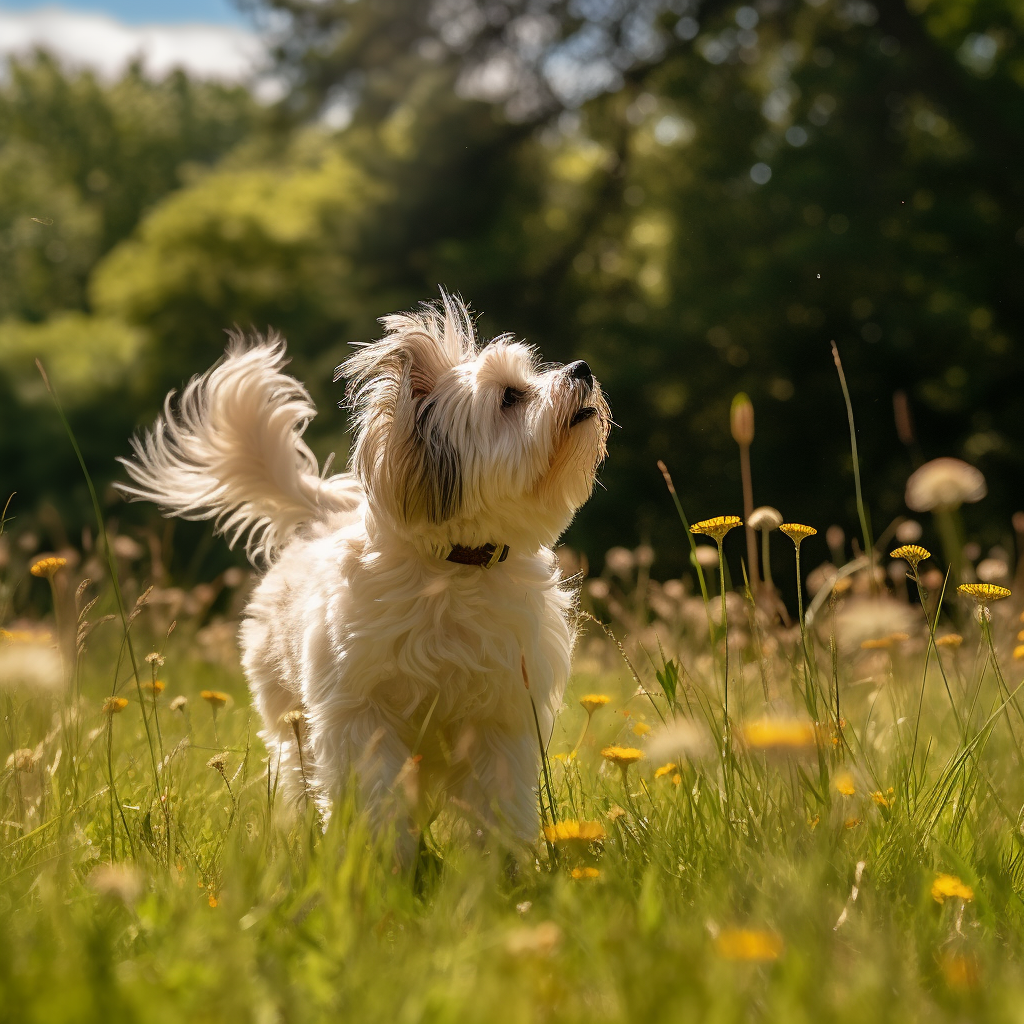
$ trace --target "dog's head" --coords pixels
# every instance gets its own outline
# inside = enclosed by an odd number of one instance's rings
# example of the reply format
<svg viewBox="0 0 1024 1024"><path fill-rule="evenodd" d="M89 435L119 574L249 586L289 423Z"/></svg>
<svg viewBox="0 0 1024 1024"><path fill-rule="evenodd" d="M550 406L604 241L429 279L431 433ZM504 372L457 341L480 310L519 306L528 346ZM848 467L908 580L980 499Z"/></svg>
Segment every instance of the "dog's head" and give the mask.
<svg viewBox="0 0 1024 1024"><path fill-rule="evenodd" d="M424 306L422 311L384 317L385 338L364 346L338 369L335 379L348 379L347 399L356 421L352 465L365 487L373 514L385 514L394 526L432 541L475 546L491 543L522 545L552 544L591 493L597 469L606 454L610 409L587 364L581 360L560 368L540 364L535 350L505 335L479 347L470 314L461 302L443 294L441 302Z"/></svg>

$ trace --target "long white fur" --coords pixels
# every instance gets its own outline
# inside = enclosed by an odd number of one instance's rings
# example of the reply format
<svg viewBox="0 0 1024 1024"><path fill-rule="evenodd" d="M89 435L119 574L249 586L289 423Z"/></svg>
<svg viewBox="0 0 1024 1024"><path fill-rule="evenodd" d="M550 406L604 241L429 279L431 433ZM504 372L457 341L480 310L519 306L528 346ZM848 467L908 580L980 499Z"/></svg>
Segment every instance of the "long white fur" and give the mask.
<svg viewBox="0 0 1024 1024"><path fill-rule="evenodd" d="M163 417L140 438L132 439L135 460L121 459L136 483L119 485L126 497L155 501L167 514L189 519L214 519L219 532L227 534L230 547L246 536L246 554L255 562L269 562L301 525L330 511L355 508L360 496L339 476L327 482L320 480L316 458L300 437L317 412L304 386L281 370L286 362L284 340L276 335L250 342L235 333L222 363L188 384L175 404L173 391L166 397Z"/></svg>
<svg viewBox="0 0 1024 1024"><path fill-rule="evenodd" d="M223 362L192 383L135 448L126 495L155 501L170 514L212 518L235 541L249 530L248 552L270 564L253 595L240 631L243 663L264 727L262 734L286 794L300 800L305 786L327 815L333 795L352 771L379 825L399 815L400 851L408 855L417 827L440 806L457 806L478 825L502 825L527 843L538 836L536 711L543 734L548 736L568 678L574 635L573 594L562 585L551 547L591 490L611 421L600 387L555 368L538 368L534 351L503 337L480 349L466 307L444 295L441 304L384 319L386 337L359 350L342 368L357 429L350 472L321 482L314 457L300 437L314 410L305 388L282 372L285 348L279 339L247 345L235 339ZM454 564L439 556L450 544L477 545L509 543L509 558L491 569ZM521 389L529 398L510 409L501 404L505 387ZM286 712L302 710L301 757ZM592 418L575 422L585 405Z"/></svg>

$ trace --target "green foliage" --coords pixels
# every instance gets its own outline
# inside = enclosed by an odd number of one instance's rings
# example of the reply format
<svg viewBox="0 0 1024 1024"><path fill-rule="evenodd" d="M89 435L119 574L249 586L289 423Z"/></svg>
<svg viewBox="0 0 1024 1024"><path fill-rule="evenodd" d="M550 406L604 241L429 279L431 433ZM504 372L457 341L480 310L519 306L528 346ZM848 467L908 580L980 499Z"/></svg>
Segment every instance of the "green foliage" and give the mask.
<svg viewBox="0 0 1024 1024"><path fill-rule="evenodd" d="M598 499L583 510L569 540L595 557L622 537L622 520L659 552L659 576L687 566L655 460L665 458L695 518L740 509L739 459L728 429L729 399L741 389L754 400L758 431L751 450L755 502L789 506L820 527L837 520L853 534L856 512L841 396L828 344L835 338L844 359L857 418L866 503L875 509L879 533L904 508L902 484L922 458L959 454L987 473L991 498L968 513L970 533L1007 547L1009 513L1021 504L1024 402L1013 383L1021 373L1019 265L1024 202L1017 179L1024 73L1016 9L1006 2L860 5L786 3L759 11L710 0L680 16L659 5L551 5L539 29L522 3L463 8L442 23L412 0L316 4L275 0L267 5L292 22L277 54L293 88L268 117L275 134L252 130L253 109L239 93L176 79L154 86L135 74L109 89L84 76L63 77L45 61L16 71L3 115L20 132L0 154L0 177L11 176L7 283L3 308L30 319L82 303L146 333L136 381L140 402L124 408L121 435L153 413L165 390L214 361L230 325L282 330L323 411L312 438L322 453L344 447L330 375L351 342L373 338L378 316L435 295L439 283L462 293L481 311L484 336L511 329L553 359L588 358L609 394L618 424ZM31 133L26 125L59 123L55 98L96 129ZM87 178L97 165L136 198L89 192ZM182 160L216 161L248 130L248 141L209 174L180 173ZM822 490L816 478L822 465L848 466L845 486ZM889 403L905 393L910 413L898 436ZM507 58L510 75L485 74ZM120 171L97 163L108 150Z"/></svg>

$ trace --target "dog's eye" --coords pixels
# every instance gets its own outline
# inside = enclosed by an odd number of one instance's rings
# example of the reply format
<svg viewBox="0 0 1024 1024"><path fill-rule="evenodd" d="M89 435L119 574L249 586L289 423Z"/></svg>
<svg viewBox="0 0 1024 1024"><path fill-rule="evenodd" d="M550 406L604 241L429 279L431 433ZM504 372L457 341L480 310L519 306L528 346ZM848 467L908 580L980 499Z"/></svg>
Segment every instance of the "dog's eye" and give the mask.
<svg viewBox="0 0 1024 1024"><path fill-rule="evenodd" d="M520 402L524 396L523 392L510 386L505 388L502 397L501 404L503 408L509 408Z"/></svg>

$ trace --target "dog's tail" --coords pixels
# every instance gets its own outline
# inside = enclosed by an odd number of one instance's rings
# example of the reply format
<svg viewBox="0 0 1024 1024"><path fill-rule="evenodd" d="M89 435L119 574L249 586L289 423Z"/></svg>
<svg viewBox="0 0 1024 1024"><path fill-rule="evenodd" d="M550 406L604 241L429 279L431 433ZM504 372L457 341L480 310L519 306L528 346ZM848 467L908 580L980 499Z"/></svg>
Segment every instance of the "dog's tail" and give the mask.
<svg viewBox="0 0 1024 1024"><path fill-rule="evenodd" d="M128 499L154 501L169 516L214 520L218 531L227 534L231 547L245 535L247 556L253 561L270 562L284 542L303 524L333 511L354 509L360 500L361 489L351 478L342 476L321 480L315 456L301 437L316 411L308 392L297 380L281 371L286 362L284 341L277 335L246 340L239 332L233 335L224 359L204 375L192 379L175 404L173 391L166 398L163 415L149 432L132 440L134 459L120 459L135 483L117 485Z"/></svg>

